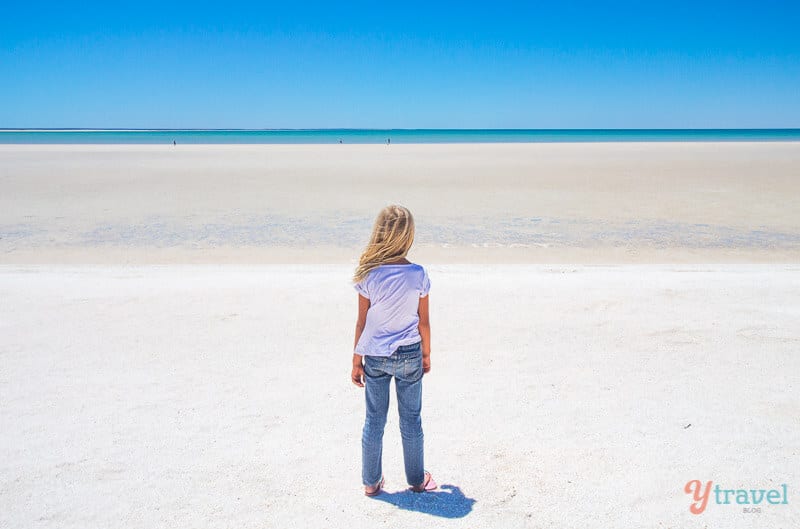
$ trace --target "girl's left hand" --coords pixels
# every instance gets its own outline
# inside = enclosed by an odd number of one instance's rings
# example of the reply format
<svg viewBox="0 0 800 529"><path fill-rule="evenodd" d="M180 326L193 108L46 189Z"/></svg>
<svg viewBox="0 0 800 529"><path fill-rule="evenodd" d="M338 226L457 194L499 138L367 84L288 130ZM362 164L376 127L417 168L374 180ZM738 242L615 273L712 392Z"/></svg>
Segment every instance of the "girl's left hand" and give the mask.
<svg viewBox="0 0 800 529"><path fill-rule="evenodd" d="M362 365L353 365L352 370L351 376L351 380L356 386L360 387L364 387L364 370Z"/></svg>

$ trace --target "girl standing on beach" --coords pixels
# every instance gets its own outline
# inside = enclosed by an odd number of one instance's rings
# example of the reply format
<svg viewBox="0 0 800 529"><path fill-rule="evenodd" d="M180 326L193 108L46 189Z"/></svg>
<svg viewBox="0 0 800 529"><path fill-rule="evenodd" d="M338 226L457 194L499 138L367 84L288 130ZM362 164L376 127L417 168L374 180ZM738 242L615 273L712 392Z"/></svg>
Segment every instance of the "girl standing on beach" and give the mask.
<svg viewBox="0 0 800 529"><path fill-rule="evenodd" d="M357 387L365 387L366 417L362 433L362 479L367 497L377 495L385 484L382 469L382 444L389 403L390 378L395 378L406 479L412 490L418 492L434 490L437 486L430 473L424 470L422 425L421 420L422 376L430 371L430 328L428 311L430 282L426 270L421 266L410 262L405 258L414 240L414 221L409 209L393 204L381 210L375 222L370 241L360 258L353 280L358 294L358 313L351 379Z"/></svg>

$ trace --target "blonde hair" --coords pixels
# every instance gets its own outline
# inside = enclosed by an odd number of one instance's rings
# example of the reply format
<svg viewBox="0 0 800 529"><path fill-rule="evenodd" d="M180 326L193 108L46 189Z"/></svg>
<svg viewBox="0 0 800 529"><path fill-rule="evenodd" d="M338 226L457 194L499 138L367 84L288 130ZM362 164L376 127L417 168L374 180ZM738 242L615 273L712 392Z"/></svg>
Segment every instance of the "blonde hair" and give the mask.
<svg viewBox="0 0 800 529"><path fill-rule="evenodd" d="M415 227L412 214L407 208L397 205L389 205L380 211L374 224L370 240L360 257L359 264L352 280L357 283L364 279L370 271L379 266L405 257L413 243Z"/></svg>

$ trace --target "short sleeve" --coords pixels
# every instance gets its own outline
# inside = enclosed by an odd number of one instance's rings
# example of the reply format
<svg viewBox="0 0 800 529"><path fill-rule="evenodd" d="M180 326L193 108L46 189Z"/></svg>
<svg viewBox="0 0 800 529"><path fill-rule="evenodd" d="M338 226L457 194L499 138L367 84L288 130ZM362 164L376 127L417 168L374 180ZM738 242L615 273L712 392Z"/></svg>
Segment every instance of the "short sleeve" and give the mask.
<svg viewBox="0 0 800 529"><path fill-rule="evenodd" d="M355 290L356 289L359 294L368 299L369 299L369 295L367 290L366 279L367 278L363 279L359 282L355 284L354 285Z"/></svg>
<svg viewBox="0 0 800 529"><path fill-rule="evenodd" d="M427 296L430 290L430 282L429 277L427 272L423 267L423 272L422 283L420 289L420 298Z"/></svg>

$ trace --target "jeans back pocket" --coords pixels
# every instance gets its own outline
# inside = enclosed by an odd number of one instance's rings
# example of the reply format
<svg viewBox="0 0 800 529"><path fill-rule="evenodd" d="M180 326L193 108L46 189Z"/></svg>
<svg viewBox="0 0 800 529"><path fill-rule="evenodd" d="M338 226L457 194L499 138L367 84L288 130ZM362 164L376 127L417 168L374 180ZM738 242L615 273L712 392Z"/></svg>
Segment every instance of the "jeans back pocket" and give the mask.
<svg viewBox="0 0 800 529"><path fill-rule="evenodd" d="M402 372L404 381L415 382L421 378L423 374L422 361L422 353L420 351L414 353L403 355L403 359Z"/></svg>

